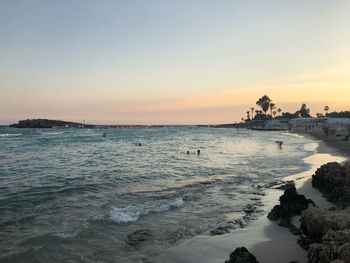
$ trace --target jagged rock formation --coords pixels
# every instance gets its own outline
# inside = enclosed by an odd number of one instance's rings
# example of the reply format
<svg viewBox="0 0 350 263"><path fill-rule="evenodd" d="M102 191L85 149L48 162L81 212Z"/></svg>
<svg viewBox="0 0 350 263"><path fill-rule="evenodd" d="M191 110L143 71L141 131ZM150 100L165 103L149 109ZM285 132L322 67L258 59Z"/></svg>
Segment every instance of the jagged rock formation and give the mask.
<svg viewBox="0 0 350 263"><path fill-rule="evenodd" d="M350 164L341 165L338 163L334 162L323 165L319 168L313 176L312 181L312 185L323 193L328 200L336 204L338 207L334 209L324 210L314 207L310 207L302 213L301 220L301 227L305 235L301 238L311 244L308 251L308 263L350 263L350 174Z"/></svg>
<svg viewBox="0 0 350 263"><path fill-rule="evenodd" d="M329 263L327 262L350 263L350 229L341 230L337 231L329 230L326 235L322 239L322 243L311 244L308 254L308 263Z"/></svg>
<svg viewBox="0 0 350 263"><path fill-rule="evenodd" d="M322 242L322 239L330 230L335 231L341 230L350 229L350 206L346 209L329 211L320 209L320 208L310 206L308 209L302 212L301 221L301 227L304 232L310 238L315 242Z"/></svg>
<svg viewBox="0 0 350 263"><path fill-rule="evenodd" d="M290 221L292 217L296 215L300 215L303 210L307 209L308 205L310 204L314 205L314 202L310 199L306 199L304 195L299 195L297 192L294 184L290 184L287 188L284 193L279 199L281 205L276 205L268 215L268 219L276 221L279 220L279 225L288 227L292 227Z"/></svg>
<svg viewBox="0 0 350 263"><path fill-rule="evenodd" d="M321 166L315 173L312 178L312 186L319 190L319 191L323 193L327 200L341 207L345 207L350 205L350 163L342 165L336 162L332 162Z"/></svg>
<svg viewBox="0 0 350 263"><path fill-rule="evenodd" d="M230 256L229 260L225 261L225 263L259 263L256 259L254 255L253 255L244 247L240 247L236 249L235 250L235 251L230 254Z"/></svg>

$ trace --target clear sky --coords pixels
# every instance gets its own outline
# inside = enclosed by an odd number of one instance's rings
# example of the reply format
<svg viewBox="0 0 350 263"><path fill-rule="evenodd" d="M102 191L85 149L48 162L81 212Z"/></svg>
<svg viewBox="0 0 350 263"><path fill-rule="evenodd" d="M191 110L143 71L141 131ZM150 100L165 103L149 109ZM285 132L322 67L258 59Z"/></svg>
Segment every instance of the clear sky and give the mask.
<svg viewBox="0 0 350 263"><path fill-rule="evenodd" d="M171 124L226 123L240 120L251 107L256 107L255 101L266 92L282 110L295 112L304 101L311 109L312 114L320 113L326 104L333 110L350 110L350 1L346 0L210 0L127 0L0 0L0 123L5 124L26 118L48 118L111 124Z"/></svg>

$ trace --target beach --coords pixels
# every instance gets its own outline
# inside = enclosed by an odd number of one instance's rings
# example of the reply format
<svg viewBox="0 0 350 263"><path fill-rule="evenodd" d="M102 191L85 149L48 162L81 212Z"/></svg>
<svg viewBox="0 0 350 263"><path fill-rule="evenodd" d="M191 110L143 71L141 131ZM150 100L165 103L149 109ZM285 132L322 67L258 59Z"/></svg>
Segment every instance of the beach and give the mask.
<svg viewBox="0 0 350 263"><path fill-rule="evenodd" d="M208 236L197 236L167 250L163 255L164 262L182 263L201 262L213 263L216 262L223 262L229 258L229 254L238 247L245 246L257 259L261 263L275 263L296 261L302 263L307 261L307 252L300 247L297 243L298 236L292 234L289 229L280 226L276 223L267 219L267 214L278 201L279 196L283 194L283 191L275 189L267 189L266 194L263 200L265 214L246 228L236 230L226 235L212 237ZM294 180L298 193L304 195L314 201L316 206L326 209L335 206L324 198L320 192L311 186L311 176L321 165L330 162L343 162L347 160L349 153L348 142L341 141L340 138L331 136L327 137L319 133L314 132L298 134L316 139L318 144L315 154L305 158L303 161L311 165L310 170L285 177L284 180L289 181ZM298 224L298 217L295 217L293 223Z"/></svg>

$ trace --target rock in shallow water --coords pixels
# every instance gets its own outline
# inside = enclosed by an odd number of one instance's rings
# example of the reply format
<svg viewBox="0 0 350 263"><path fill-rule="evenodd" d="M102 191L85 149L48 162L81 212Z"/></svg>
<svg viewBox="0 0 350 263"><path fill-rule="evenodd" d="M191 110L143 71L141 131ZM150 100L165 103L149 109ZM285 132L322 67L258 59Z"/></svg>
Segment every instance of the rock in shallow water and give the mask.
<svg viewBox="0 0 350 263"><path fill-rule="evenodd" d="M141 244L142 242L146 241L150 238L151 234L151 231L148 229L140 229L142 230L137 230L128 236L128 242L130 245L137 246Z"/></svg>
<svg viewBox="0 0 350 263"><path fill-rule="evenodd" d="M229 260L225 261L225 263L259 263L256 259L254 255L253 255L244 247L240 247L230 254L230 256Z"/></svg>

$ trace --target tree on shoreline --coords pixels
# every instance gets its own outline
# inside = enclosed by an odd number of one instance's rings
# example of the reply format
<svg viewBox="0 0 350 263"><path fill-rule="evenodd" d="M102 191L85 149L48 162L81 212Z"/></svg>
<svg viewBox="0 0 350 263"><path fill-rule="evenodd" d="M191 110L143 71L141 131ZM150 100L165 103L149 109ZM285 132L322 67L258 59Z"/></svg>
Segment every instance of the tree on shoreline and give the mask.
<svg viewBox="0 0 350 263"><path fill-rule="evenodd" d="M329 106L325 106L324 108L325 114L326 117L327 115L329 110Z"/></svg>
<svg viewBox="0 0 350 263"><path fill-rule="evenodd" d="M250 110L251 110L251 119L254 119L254 112L255 108L252 107Z"/></svg>
<svg viewBox="0 0 350 263"><path fill-rule="evenodd" d="M274 115L273 112L276 107L274 103L270 103L269 108L270 106L271 115L273 116Z"/></svg>
<svg viewBox="0 0 350 263"><path fill-rule="evenodd" d="M270 103L273 101L266 95L262 96L256 103L257 105L261 107L265 114L266 116L266 113L268 110L270 106Z"/></svg>
<svg viewBox="0 0 350 263"><path fill-rule="evenodd" d="M297 111L296 114L301 117L306 118L313 117L310 114L310 109L308 108L307 107L305 103L303 103L300 109L300 110Z"/></svg>
<svg viewBox="0 0 350 263"><path fill-rule="evenodd" d="M277 111L279 115L280 117L281 115L282 109L280 108L278 108Z"/></svg>
<svg viewBox="0 0 350 263"><path fill-rule="evenodd" d="M327 113L327 117L336 118L350 118L350 111L341 111L339 112L333 112Z"/></svg>

